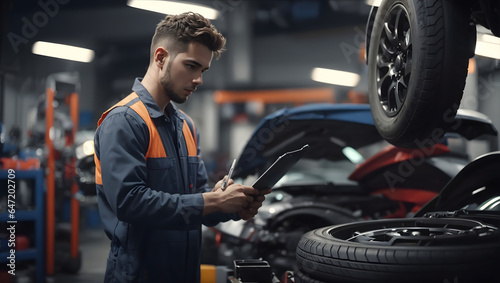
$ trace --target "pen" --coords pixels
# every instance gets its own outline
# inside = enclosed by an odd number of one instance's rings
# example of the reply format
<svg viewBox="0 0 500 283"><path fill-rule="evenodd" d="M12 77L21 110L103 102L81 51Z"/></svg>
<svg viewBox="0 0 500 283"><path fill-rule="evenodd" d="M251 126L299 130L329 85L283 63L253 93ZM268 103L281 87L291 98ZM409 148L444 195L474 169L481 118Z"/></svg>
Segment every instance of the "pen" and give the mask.
<svg viewBox="0 0 500 283"><path fill-rule="evenodd" d="M228 174L226 181L225 179L222 185L222 190L224 191L226 188L227 184L231 178L231 176L235 167L236 159L234 159L231 166L229 171Z"/></svg>

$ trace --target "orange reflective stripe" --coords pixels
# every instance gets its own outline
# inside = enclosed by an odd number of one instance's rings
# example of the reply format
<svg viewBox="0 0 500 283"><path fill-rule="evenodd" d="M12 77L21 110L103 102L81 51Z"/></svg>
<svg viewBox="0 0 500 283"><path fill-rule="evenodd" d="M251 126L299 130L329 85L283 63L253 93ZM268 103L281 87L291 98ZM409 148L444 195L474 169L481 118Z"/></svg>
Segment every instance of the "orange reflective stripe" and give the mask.
<svg viewBox="0 0 500 283"><path fill-rule="evenodd" d="M100 162L100 161L94 153L95 168L95 183L99 185L102 185L101 165Z"/></svg>
<svg viewBox="0 0 500 283"><path fill-rule="evenodd" d="M196 128L194 123L190 116L189 116L183 111L179 109L180 112L184 114L187 119L189 119L190 123L191 127L192 125L192 131L193 129L192 135L194 139L195 145L197 145L198 144L196 132Z"/></svg>
<svg viewBox="0 0 500 283"><path fill-rule="evenodd" d="M153 122L149 115L149 113L145 105L141 102L142 103L136 103L129 107L137 112L146 123L148 127L150 136L149 139L149 143L148 150L145 156L146 159L151 158L167 157L163 144L155 124Z"/></svg>
<svg viewBox="0 0 500 283"><path fill-rule="evenodd" d="M134 99L138 97L138 95L134 92L129 95L108 109L103 113L98 121L98 127L99 127L106 116L108 115L111 110L117 107L126 105L128 103ZM96 154L94 152L94 161L96 166L95 169L95 180L96 184L101 185L102 185L102 177L100 160L98 159Z"/></svg>
<svg viewBox="0 0 500 283"><path fill-rule="evenodd" d="M193 134L192 134L186 121L184 121L183 126L183 133L189 156L197 156L197 147L195 142L193 138Z"/></svg>
<svg viewBox="0 0 500 283"><path fill-rule="evenodd" d="M129 107L140 115L144 122L147 124L150 136L148 150L145 156L146 160L149 157L155 158L160 157L165 157L167 156L160 137L157 129L150 117L147 109L141 100L135 103ZM103 113L98 123L98 127L110 111L115 108L121 106L125 106L139 95L134 92L129 95Z"/></svg>
<svg viewBox="0 0 500 283"><path fill-rule="evenodd" d="M111 107L102 114L98 122L98 126L100 126L100 125L109 112L116 107L123 106L125 105L134 99L138 97L137 93L134 92L132 93Z"/></svg>

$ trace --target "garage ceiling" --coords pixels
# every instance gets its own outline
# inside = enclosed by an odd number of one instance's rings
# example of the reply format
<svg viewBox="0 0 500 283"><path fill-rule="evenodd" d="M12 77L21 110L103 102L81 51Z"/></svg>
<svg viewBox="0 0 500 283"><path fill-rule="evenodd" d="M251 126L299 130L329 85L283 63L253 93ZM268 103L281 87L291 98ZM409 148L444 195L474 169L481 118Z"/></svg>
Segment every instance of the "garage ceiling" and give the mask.
<svg viewBox="0 0 500 283"><path fill-rule="evenodd" d="M50 73L63 68L73 70L77 66L70 63L56 67L54 62L31 53L31 47L35 42L40 40L73 45L93 49L96 56L92 65L98 86L107 85L100 92L113 92L129 88L130 78L146 69L149 56L149 44L154 31L154 27L165 15L132 8L126 5L126 0L3 0L1 5L4 22L0 66L0 73L11 73L19 77L33 77L36 82ZM262 37L310 32L355 25L364 25L368 16L369 9L364 0L245 0L192 0L190 1L218 9L222 17L213 21L217 28L227 36L233 35L232 40L241 40L231 30L234 20L238 20L234 13L244 6L249 10L251 41L255 41ZM238 49L238 54L226 58L246 56L244 52L252 52L251 47ZM234 48L227 52L236 52ZM209 75L215 76L215 71ZM224 76L228 74L218 74Z"/></svg>
<svg viewBox="0 0 500 283"><path fill-rule="evenodd" d="M148 43L153 32L152 28L164 15L128 7L125 0L42 0L38 1L28 0L3 1L4 9L8 16L5 28L5 34L14 33L28 39L31 44L37 40L42 40L73 44L94 49L98 56L128 45L126 53ZM245 1L251 7L254 34L257 36L266 34L316 30L345 25L357 24L366 21L366 4L361 0L338 0L334 1L320 0L296 0L280 1ZM219 0L201 1L188 1L195 2L218 9L224 15L239 7L244 0ZM26 34L26 21L35 24L35 31L30 39ZM225 25L219 23L226 19L213 21L219 29L223 30ZM3 38L12 45L12 38ZM52 11L47 14L46 9ZM21 49L23 44L18 44Z"/></svg>

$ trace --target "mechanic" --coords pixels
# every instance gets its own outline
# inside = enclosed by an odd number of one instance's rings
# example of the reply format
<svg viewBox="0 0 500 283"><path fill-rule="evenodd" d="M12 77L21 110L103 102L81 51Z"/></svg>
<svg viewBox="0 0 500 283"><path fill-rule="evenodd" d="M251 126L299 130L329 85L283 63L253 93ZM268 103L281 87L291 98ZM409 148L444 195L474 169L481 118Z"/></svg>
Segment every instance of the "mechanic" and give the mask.
<svg viewBox="0 0 500 283"><path fill-rule="evenodd" d="M247 220L255 216L269 190L262 191L229 181L227 189L221 189L222 179L212 188L208 187L206 169L200 157L199 136L191 118L177 108L172 102L183 104L202 82L202 73L209 69L214 53L218 59L225 46L226 40L208 20L199 14L189 12L178 15L169 15L157 25L152 41L149 66L143 79L137 78L134 83L131 94L105 112L99 121L95 136L96 182L99 212L105 231L111 242L105 277L105 282L200 282L201 224L212 226L228 220Z"/></svg>

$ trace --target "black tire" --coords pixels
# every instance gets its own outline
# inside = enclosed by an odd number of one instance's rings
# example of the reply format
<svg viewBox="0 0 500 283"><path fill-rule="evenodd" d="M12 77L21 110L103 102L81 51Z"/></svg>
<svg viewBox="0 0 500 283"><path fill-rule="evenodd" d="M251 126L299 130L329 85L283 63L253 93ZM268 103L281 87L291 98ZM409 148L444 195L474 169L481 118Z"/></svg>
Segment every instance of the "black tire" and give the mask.
<svg viewBox="0 0 500 283"><path fill-rule="evenodd" d="M313 230L303 235L297 247L296 256L298 270L313 281L308 282L367 282L499 282L500 276L497 269L500 264L500 230L495 227L483 225L477 221L461 219L414 218L370 221L331 226Z"/></svg>
<svg viewBox="0 0 500 283"><path fill-rule="evenodd" d="M309 277L297 268L295 268L294 271L294 282L301 283L326 283L326 282L313 279Z"/></svg>
<svg viewBox="0 0 500 283"><path fill-rule="evenodd" d="M372 30L368 55L369 97L373 119L380 134L389 142L397 146L411 148L428 147L438 142L452 122L461 101L466 78L471 46L471 41L475 39L469 31L476 26L470 25L470 10L463 1L451 0L384 0L377 12Z"/></svg>

